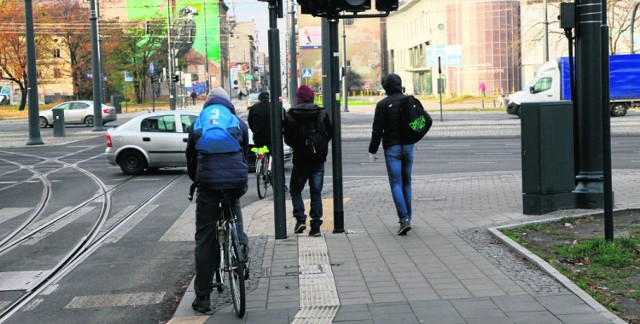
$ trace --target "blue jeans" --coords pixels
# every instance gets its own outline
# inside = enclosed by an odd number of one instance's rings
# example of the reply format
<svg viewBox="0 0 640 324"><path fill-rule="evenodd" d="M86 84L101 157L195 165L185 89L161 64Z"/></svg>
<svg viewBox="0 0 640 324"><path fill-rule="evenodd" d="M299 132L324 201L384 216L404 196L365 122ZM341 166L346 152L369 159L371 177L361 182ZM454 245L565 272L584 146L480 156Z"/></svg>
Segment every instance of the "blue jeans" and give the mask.
<svg viewBox="0 0 640 324"><path fill-rule="evenodd" d="M395 145L388 148L384 151L385 159L392 196L400 222L404 220L411 220L412 212L412 208L411 204L412 200L411 175L413 160L414 144L409 144L405 145Z"/></svg>
<svg viewBox="0 0 640 324"><path fill-rule="evenodd" d="M310 227L320 227L322 223L322 215L323 215L321 194L323 186L324 170L324 162L319 164L308 166L298 166L294 165L292 170L289 189L293 206L293 216L300 222L305 222L307 216L305 215L304 204L301 193L307 181L309 181L311 205L309 215L311 218Z"/></svg>

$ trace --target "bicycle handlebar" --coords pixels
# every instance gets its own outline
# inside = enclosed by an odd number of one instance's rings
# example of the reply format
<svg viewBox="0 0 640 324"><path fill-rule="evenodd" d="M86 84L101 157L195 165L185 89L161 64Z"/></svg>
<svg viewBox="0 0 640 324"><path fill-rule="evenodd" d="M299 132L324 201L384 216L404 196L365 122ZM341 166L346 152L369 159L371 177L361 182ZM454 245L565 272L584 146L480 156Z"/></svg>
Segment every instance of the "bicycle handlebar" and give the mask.
<svg viewBox="0 0 640 324"><path fill-rule="evenodd" d="M260 148L255 147L251 149L252 152L256 154L256 155L269 153L269 149L266 145Z"/></svg>

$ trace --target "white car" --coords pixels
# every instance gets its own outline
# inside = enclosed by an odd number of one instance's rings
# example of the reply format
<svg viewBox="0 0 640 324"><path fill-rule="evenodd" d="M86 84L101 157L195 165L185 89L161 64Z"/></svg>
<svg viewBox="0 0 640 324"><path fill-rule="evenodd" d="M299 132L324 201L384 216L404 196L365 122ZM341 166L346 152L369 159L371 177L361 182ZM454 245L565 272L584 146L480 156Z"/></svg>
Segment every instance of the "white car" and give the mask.
<svg viewBox="0 0 640 324"><path fill-rule="evenodd" d="M137 116L122 125L107 131L107 147L105 151L107 159L110 164L120 166L123 173L130 175L140 174L145 170L152 170L167 167L186 167L187 163L185 154L188 137L188 128L197 118L201 111L176 110L160 111ZM292 159L292 149L285 145L284 150L285 161ZM256 157L249 155L250 170L254 168L253 163ZM253 147L252 133L249 132L250 146Z"/></svg>
<svg viewBox="0 0 640 324"><path fill-rule="evenodd" d="M68 101L57 105L49 110L41 111L39 114L39 126L42 128L53 127L53 110L64 110L64 120L65 124L84 124L89 127L94 127L94 107L92 101ZM102 120L103 124L117 120L116 108L103 104L102 104L101 110L102 114Z"/></svg>

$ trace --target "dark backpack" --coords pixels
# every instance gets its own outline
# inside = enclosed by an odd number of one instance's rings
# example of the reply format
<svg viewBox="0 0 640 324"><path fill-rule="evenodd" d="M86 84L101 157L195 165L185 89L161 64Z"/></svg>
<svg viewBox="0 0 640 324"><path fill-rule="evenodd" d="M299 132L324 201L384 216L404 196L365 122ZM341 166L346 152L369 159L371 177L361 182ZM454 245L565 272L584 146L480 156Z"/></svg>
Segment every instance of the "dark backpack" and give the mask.
<svg viewBox="0 0 640 324"><path fill-rule="evenodd" d="M424 109L420 101L416 98L414 96L408 95L401 100L400 106L402 118L402 125L401 129L404 137L409 143L415 143L421 140L427 133L432 125L433 121L431 117Z"/></svg>
<svg viewBox="0 0 640 324"><path fill-rule="evenodd" d="M326 115L326 111L320 109L315 120L309 123L302 125L304 145L303 152L304 160L311 162L324 162L328 153L328 147L329 137L325 128L324 121L324 116Z"/></svg>

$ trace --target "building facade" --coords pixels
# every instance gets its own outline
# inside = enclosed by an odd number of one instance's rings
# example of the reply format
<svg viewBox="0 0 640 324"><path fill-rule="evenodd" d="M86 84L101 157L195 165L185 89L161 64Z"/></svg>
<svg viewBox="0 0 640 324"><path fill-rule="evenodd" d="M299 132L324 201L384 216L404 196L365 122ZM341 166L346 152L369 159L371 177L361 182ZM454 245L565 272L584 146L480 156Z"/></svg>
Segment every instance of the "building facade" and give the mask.
<svg viewBox="0 0 640 324"><path fill-rule="evenodd" d="M388 64L389 71L400 75L408 93L416 95L436 95L438 91L438 79L442 80L443 92L448 95L480 94L482 86L489 93L505 92L520 85L520 2L515 0L476 1L467 0L412 0L406 2L388 17L386 26L387 30Z"/></svg>
<svg viewBox="0 0 640 324"><path fill-rule="evenodd" d="M366 89L374 92L381 89L382 68L381 49L381 27L379 18L371 19L341 19L338 28L339 35L340 65L344 67L346 63L350 71L357 74L360 80L359 84L352 84L350 91L362 90ZM297 14L297 33L296 37L298 45L298 84L311 86L319 93L322 82L322 35L321 18ZM346 47L346 62L344 62L344 51ZM301 8L297 6L297 13Z"/></svg>

